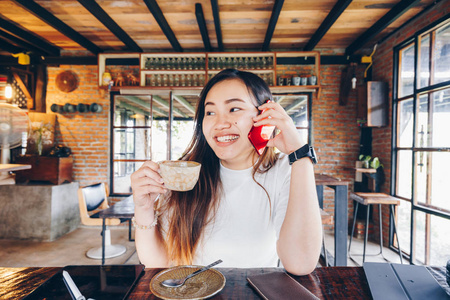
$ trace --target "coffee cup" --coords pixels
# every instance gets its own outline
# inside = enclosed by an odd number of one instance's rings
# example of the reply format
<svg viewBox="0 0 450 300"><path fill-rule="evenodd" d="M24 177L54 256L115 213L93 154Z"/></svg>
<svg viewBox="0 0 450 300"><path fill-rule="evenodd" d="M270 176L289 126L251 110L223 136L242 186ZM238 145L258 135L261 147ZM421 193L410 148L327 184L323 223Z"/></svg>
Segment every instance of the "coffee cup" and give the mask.
<svg viewBox="0 0 450 300"><path fill-rule="evenodd" d="M163 179L165 187L168 189L176 191L187 191L192 190L197 183L201 167L200 163L192 161L170 160L159 162L160 174Z"/></svg>
<svg viewBox="0 0 450 300"><path fill-rule="evenodd" d="M293 83L295 86L299 86L300 84L300 77L296 77L298 76L292 78Z"/></svg>
<svg viewBox="0 0 450 300"><path fill-rule="evenodd" d="M307 85L307 77L301 77L301 85Z"/></svg>

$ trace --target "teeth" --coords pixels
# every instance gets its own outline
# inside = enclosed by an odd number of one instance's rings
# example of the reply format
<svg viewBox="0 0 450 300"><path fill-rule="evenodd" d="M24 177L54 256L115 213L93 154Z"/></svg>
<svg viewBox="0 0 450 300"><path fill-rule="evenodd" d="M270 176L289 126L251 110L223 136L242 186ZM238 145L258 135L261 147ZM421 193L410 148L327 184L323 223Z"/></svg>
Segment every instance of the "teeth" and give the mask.
<svg viewBox="0 0 450 300"><path fill-rule="evenodd" d="M223 136L217 137L217 140L220 142L228 142L233 141L239 138L237 137L239 136L233 136L229 135L227 136Z"/></svg>

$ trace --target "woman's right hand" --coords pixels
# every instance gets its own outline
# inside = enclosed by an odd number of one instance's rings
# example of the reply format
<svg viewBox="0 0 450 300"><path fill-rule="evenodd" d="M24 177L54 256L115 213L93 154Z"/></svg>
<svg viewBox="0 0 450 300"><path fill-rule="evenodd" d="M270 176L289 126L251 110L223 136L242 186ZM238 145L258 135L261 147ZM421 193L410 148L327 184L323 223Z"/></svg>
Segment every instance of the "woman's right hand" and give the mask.
<svg viewBox="0 0 450 300"><path fill-rule="evenodd" d="M135 206L144 209L153 209L153 204L159 194L167 193L167 189L164 186L163 180L158 172L159 168L158 164L152 161L147 161L135 172L131 176L131 186L133 193L133 199Z"/></svg>

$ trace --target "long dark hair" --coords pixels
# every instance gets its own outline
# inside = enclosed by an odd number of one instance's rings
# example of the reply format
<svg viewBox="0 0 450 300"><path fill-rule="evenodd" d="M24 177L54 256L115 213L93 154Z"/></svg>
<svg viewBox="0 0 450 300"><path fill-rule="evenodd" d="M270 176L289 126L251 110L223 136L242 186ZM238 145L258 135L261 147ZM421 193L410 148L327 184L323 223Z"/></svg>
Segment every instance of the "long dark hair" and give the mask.
<svg viewBox="0 0 450 300"><path fill-rule="evenodd" d="M231 69L226 69L214 76L205 86L200 95L194 120L195 126L192 140L180 160L196 161L202 164L198 182L192 191L184 192L178 192L172 191L160 208L160 212L167 214L168 222L168 228L165 241L169 259L177 264L191 264L194 254L206 225L213 220L218 206L222 187L220 176L220 161L208 143L203 133L202 125L205 112L205 99L212 87L218 83L227 80L240 80L247 86L249 93L254 98L256 107L262 105L265 101L272 98L270 90L266 83L259 77L253 73ZM255 161L253 169L253 178L264 190L268 196L268 192L255 179L255 174L259 172L264 173L276 163L277 156L272 148L266 148L259 159L255 152Z"/></svg>

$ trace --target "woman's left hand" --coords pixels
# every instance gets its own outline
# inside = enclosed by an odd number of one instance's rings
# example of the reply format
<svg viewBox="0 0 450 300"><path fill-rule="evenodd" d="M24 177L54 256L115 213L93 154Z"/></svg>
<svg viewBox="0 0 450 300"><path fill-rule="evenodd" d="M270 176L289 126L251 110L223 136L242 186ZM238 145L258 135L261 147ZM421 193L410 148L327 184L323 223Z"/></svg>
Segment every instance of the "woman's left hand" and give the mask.
<svg viewBox="0 0 450 300"><path fill-rule="evenodd" d="M281 105L272 101L258 107L259 110L266 110L252 120L256 122L253 126L274 125L280 132L272 139L267 144L268 147L277 147L282 153L289 154L306 144L306 143L297 130L292 118L288 115Z"/></svg>

